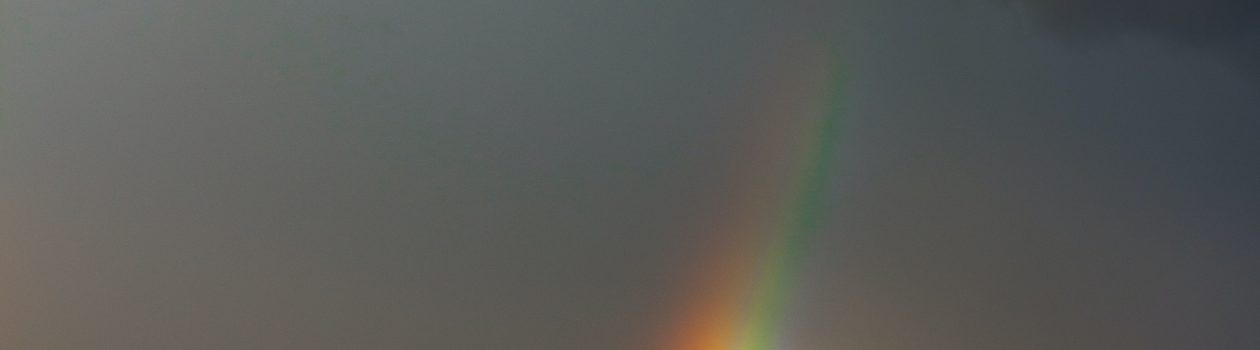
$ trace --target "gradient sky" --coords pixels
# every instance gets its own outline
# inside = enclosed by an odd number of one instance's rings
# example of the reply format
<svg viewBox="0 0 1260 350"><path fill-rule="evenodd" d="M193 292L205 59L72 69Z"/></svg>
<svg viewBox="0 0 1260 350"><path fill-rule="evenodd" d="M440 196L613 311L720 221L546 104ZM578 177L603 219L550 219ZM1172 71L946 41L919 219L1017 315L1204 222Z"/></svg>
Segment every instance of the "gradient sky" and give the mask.
<svg viewBox="0 0 1260 350"><path fill-rule="evenodd" d="M765 97L789 88L771 83L802 43L827 45L843 57L848 74L844 124L828 192L825 222L803 271L786 333L794 349L1257 349L1260 340L1260 78L1260 7L1247 1L1138 0L566 1L317 1L0 0L0 349L399 349L654 350L685 285L686 271L724 235L711 217L747 170L779 165L774 155L748 153L786 143L759 130L800 121L773 112Z"/></svg>

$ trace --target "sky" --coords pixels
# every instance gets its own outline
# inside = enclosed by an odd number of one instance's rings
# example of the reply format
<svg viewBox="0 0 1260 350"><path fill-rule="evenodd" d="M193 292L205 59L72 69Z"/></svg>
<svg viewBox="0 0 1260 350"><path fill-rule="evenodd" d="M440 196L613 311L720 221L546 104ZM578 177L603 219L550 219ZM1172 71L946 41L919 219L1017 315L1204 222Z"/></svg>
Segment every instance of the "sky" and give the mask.
<svg viewBox="0 0 1260 350"><path fill-rule="evenodd" d="M776 205L759 195L787 187L804 130L814 63L844 72L841 119L821 196L820 223L789 294L781 349L1260 349L1260 182L1260 23L1260 7L1244 0L1077 0L513 1L312 1L0 0L0 349L505 349L714 350L663 348L660 343L690 291L690 271L740 232L757 230L732 203L767 212Z"/></svg>

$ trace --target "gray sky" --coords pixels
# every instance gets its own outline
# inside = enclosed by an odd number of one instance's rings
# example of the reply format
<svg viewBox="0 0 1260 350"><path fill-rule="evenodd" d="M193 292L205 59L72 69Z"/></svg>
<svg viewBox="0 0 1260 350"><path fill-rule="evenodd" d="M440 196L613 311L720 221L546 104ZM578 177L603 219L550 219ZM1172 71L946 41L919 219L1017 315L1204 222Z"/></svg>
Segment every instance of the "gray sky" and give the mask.
<svg viewBox="0 0 1260 350"><path fill-rule="evenodd" d="M851 76L827 224L799 286L787 334L797 349L1252 349L1260 347L1259 265L1260 199L1260 85L1256 77L1257 7L1241 1L807 1L770 4L752 1L157 1L141 0L63 1L0 0L0 347L19 349L653 349L681 294L682 272L722 236L693 229L735 189L722 185L737 175L755 127L791 117L753 114L766 76L780 70L789 43L823 39L838 49Z"/></svg>

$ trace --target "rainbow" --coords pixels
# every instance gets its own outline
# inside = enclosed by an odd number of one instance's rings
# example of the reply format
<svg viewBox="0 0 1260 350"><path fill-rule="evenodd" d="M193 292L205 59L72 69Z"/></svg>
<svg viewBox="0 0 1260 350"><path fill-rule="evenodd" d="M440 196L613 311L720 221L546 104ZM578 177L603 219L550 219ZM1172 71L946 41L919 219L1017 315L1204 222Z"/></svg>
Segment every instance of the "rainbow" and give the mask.
<svg viewBox="0 0 1260 350"><path fill-rule="evenodd" d="M770 104L779 104L765 116L775 127L761 128L772 133L758 138L782 141L780 145L761 146L759 152L768 149L794 155L786 164L775 164L787 169L785 174L761 175L780 183L765 191L737 194L736 207L723 213L720 237L727 241L714 243L715 249L686 287L689 296L682 305L684 310L671 329L664 350L773 350L781 347L784 320L811 240L819 232L825 203L825 187L839 134L843 75L837 56L827 50L814 48L792 56L789 68L775 79L785 81L771 89ZM767 169L749 169L750 172L763 172Z"/></svg>

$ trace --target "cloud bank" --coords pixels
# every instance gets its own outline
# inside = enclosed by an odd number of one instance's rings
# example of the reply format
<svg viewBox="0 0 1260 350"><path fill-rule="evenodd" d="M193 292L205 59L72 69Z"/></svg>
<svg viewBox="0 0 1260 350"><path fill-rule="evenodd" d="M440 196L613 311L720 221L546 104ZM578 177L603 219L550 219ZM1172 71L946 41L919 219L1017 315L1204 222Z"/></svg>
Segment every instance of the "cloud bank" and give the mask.
<svg viewBox="0 0 1260 350"><path fill-rule="evenodd" d="M1056 33L1073 40L1086 40L1115 35L1131 34L1160 36L1221 55L1249 72L1253 80L1260 78L1260 23L1254 19L1260 18L1260 2L1241 0L1119 0L1100 1L1080 0L1017 0L1018 4L1030 11Z"/></svg>

